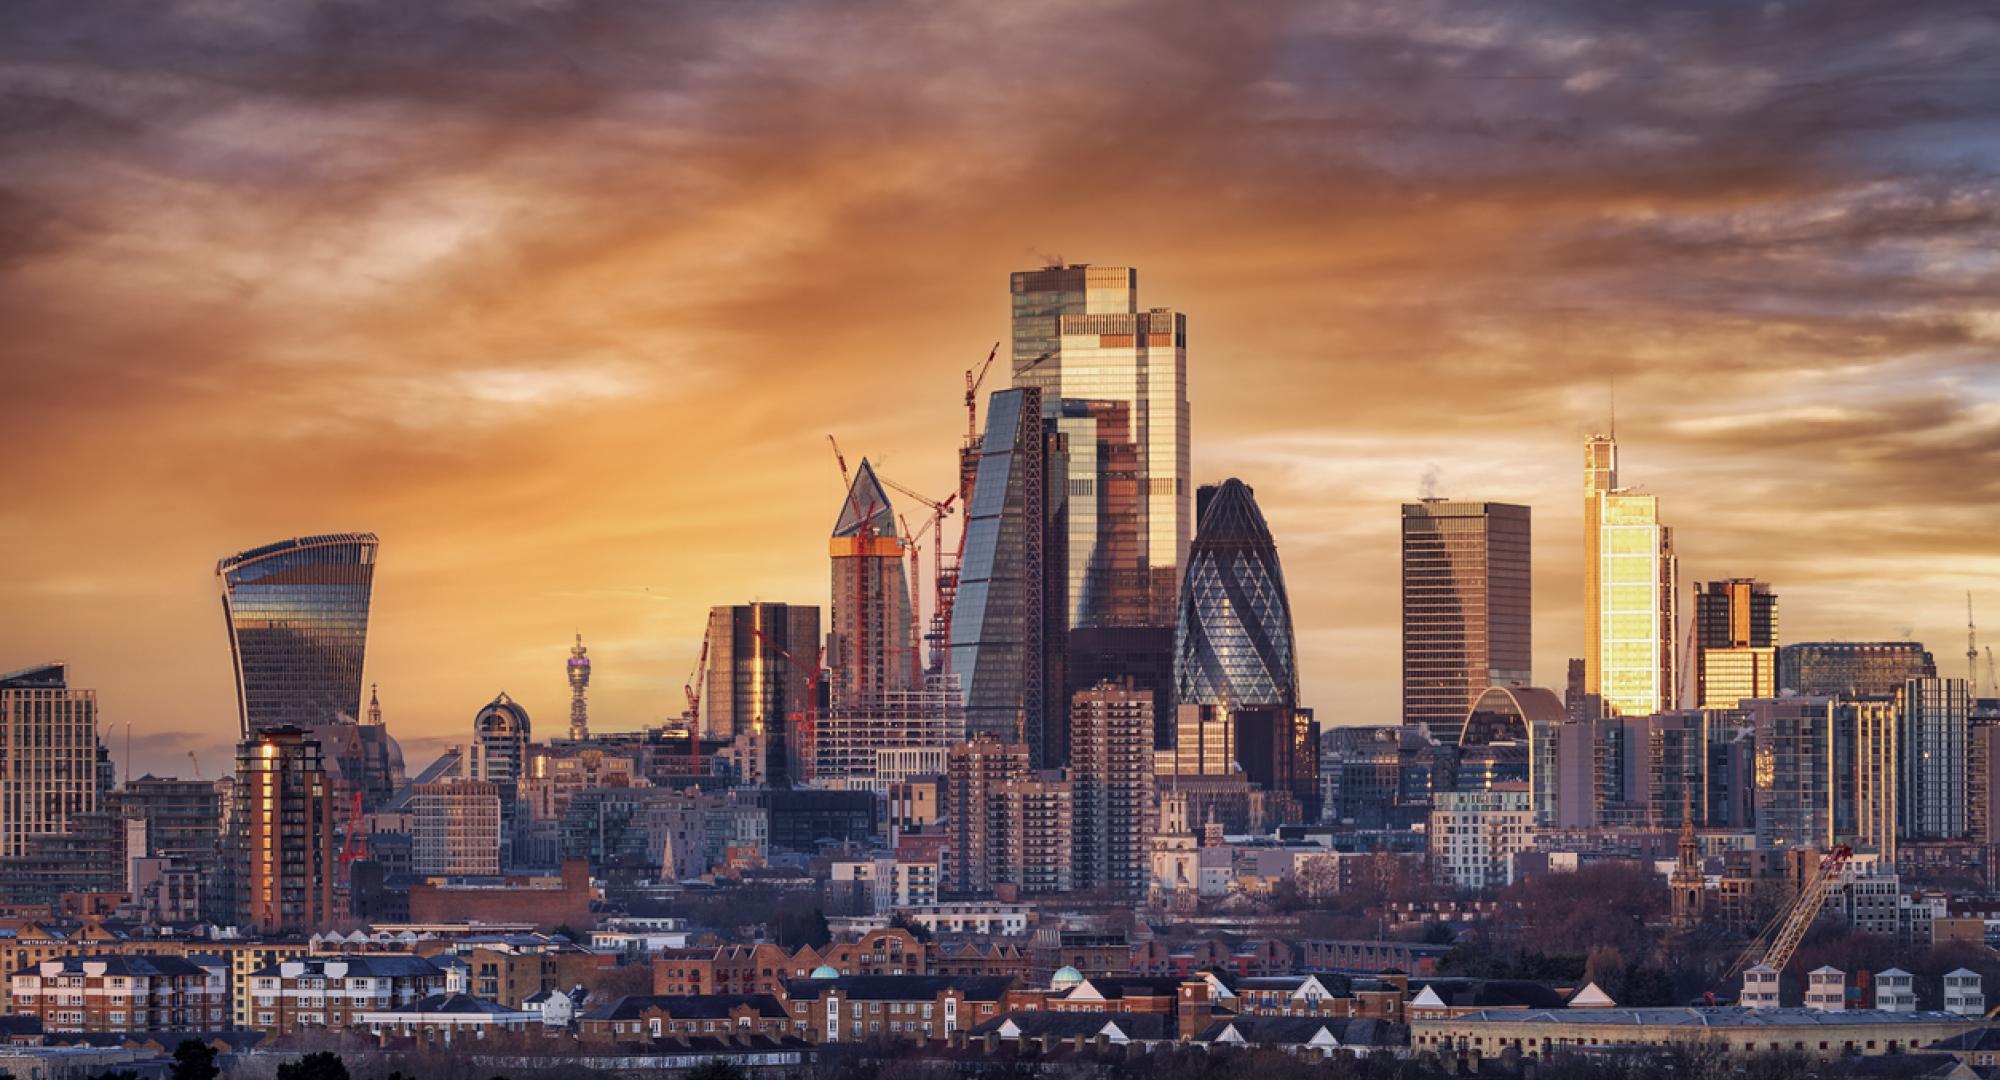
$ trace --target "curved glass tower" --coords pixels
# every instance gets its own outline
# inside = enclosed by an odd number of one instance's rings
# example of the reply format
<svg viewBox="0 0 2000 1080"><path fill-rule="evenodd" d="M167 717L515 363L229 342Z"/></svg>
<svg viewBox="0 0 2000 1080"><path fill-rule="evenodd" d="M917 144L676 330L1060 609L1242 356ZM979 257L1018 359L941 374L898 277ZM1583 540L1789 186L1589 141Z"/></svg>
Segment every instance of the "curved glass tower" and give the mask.
<svg viewBox="0 0 2000 1080"><path fill-rule="evenodd" d="M1199 529L1190 548L1176 631L1175 679L1179 704L1231 706L1237 708L1274 707L1290 710L1296 704L1297 682L1293 624L1275 544L1250 487L1233 477L1214 489L1205 489Z"/></svg>
<svg viewBox="0 0 2000 1080"><path fill-rule="evenodd" d="M350 533L296 538L253 549L219 560L217 570L234 663L241 729L244 736L276 727L355 723L360 710L363 662L374 566L379 542L373 533Z"/></svg>

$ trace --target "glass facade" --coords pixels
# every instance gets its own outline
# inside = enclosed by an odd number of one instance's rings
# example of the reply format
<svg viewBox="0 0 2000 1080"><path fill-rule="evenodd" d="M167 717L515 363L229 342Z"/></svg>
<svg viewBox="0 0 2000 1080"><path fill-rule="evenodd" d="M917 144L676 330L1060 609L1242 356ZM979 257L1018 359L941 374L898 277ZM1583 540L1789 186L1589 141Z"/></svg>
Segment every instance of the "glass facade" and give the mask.
<svg viewBox="0 0 2000 1080"><path fill-rule="evenodd" d="M1752 802L1758 848L1803 848L1824 844L1831 831L1829 796L1832 701L1817 696L1745 701L1755 733L1755 755L1752 767Z"/></svg>
<svg viewBox="0 0 2000 1080"><path fill-rule="evenodd" d="M0 675L0 857L13 858L26 854L34 837L67 832L73 819L99 810L112 779L108 753L98 737L95 691L67 687L65 666L57 663Z"/></svg>
<svg viewBox="0 0 2000 1080"><path fill-rule="evenodd" d="M1443 745L1457 745L1468 707L1490 686L1527 686L1532 680L1531 591L1531 509L1522 505L1428 499L1402 507L1402 605L1403 723L1427 725Z"/></svg>
<svg viewBox="0 0 2000 1080"><path fill-rule="evenodd" d="M1585 525L1586 529L1586 692L1599 698L1606 713L1643 716L1671 710L1678 706L1676 658L1678 569L1670 529L1659 522L1658 498L1618 487L1616 442L1607 436L1592 436L1586 443Z"/></svg>
<svg viewBox="0 0 2000 1080"><path fill-rule="evenodd" d="M1176 591L1192 537L1189 407L1186 394L1186 316L1165 308L1139 310L1135 269L1124 267L1058 266L1011 275L1014 387L1039 389L1043 414L1077 431L1062 486L1074 497L1090 496L1070 525L1070 626L1171 625L1175 619ZM1127 548L1136 548L1138 560L1128 561Z"/></svg>
<svg viewBox="0 0 2000 1080"><path fill-rule="evenodd" d="M707 664L701 722L707 736L728 739L740 735L762 733L766 752L765 778L778 786L805 775L805 762L797 761L791 743L793 717L803 718L807 711L810 675L820 648L820 610L817 606L761 602L711 607L707 630Z"/></svg>
<svg viewBox="0 0 2000 1080"><path fill-rule="evenodd" d="M241 732L246 736L272 727L355 723L360 710L364 653L378 538L369 532L295 538L247 551L220 560L217 570L234 663Z"/></svg>
<svg viewBox="0 0 2000 1080"><path fill-rule="evenodd" d="M1692 655L1695 661L1696 702L1700 708L1733 708L1741 698L1776 696L1777 597L1766 583L1746 578L1693 584Z"/></svg>
<svg viewBox="0 0 2000 1080"><path fill-rule="evenodd" d="M1971 697L1968 683L1963 679L1913 678L1906 682L1897 701L1900 726L1899 799L1901 835L1914 840L1952 840L1964 836L1969 830L1967 785L1971 731Z"/></svg>
<svg viewBox="0 0 2000 1080"><path fill-rule="evenodd" d="M1778 654L1778 684L1782 691L1813 695L1881 696L1897 694L1908 679L1937 676L1934 658L1919 642L1811 642L1782 646Z"/></svg>
<svg viewBox="0 0 2000 1080"><path fill-rule="evenodd" d="M1039 389L1029 387L995 392L989 400L986 431L980 448L972 499L967 508L963 557L951 625L951 670L960 676L968 735L1029 743L1034 768L1057 765L1066 752L1066 710L1062 694L1067 575L1063 570L1067 531L1066 488L1056 480L1064 475L1063 457L1043 424Z"/></svg>

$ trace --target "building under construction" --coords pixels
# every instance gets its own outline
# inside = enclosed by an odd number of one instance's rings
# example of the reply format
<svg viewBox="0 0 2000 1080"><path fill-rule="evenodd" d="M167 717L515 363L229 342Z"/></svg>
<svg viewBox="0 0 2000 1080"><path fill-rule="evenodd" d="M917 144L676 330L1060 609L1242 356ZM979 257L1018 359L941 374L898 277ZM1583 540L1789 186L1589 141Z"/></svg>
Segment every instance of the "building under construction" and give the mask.
<svg viewBox="0 0 2000 1080"><path fill-rule="evenodd" d="M909 582L894 510L870 463L864 459L851 480L830 540L832 613L826 665L831 671L831 701L838 707L853 707L893 692L910 690L917 685L917 644L913 637Z"/></svg>
<svg viewBox="0 0 2000 1080"><path fill-rule="evenodd" d="M942 775L948 750L966 739L965 709L956 676L927 676L921 689L894 690L854 705L839 703L817 719L814 742L816 780L827 786L884 791L887 785L917 775Z"/></svg>

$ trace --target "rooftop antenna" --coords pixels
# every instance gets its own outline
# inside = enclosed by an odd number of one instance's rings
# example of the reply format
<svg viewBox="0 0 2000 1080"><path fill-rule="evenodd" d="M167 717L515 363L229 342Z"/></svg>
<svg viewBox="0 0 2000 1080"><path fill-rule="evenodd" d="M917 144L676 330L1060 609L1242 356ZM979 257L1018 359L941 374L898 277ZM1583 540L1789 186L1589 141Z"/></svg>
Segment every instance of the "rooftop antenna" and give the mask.
<svg viewBox="0 0 2000 1080"><path fill-rule="evenodd" d="M1615 371L1608 374L1609 402L1609 436L1615 443L1616 437L1616 400Z"/></svg>

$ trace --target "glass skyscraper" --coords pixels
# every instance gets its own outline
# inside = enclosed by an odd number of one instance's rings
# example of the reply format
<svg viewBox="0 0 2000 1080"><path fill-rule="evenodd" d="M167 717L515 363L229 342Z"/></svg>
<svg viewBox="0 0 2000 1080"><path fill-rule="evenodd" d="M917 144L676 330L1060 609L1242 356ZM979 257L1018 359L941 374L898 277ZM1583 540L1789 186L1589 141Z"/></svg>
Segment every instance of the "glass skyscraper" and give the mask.
<svg viewBox="0 0 2000 1080"><path fill-rule="evenodd" d="M951 670L962 678L967 735L1028 743L1034 768L1059 766L1067 748L1067 708L1062 694L1067 575L1064 556L1067 523L1063 457L1043 422L1040 389L1025 387L993 393L989 400L986 429L979 451L973 498L967 508L965 546L951 629Z"/></svg>
<svg viewBox="0 0 2000 1080"><path fill-rule="evenodd" d="M1646 716L1672 710L1678 706L1676 651L1678 570L1671 529L1660 522L1657 497L1619 487L1617 445L1611 436L1593 435L1586 442L1585 536L1586 692L1599 698L1607 714Z"/></svg>
<svg viewBox="0 0 2000 1080"><path fill-rule="evenodd" d="M373 533L349 533L296 538L253 549L219 560L217 571L234 663L241 732L245 736L273 727L355 723L360 711L363 665L373 573L379 541Z"/></svg>
<svg viewBox="0 0 2000 1080"><path fill-rule="evenodd" d="M700 720L705 735L725 739L752 734L762 735L766 753L765 780L779 786L805 776L805 762L796 759L799 748L792 747L793 717L804 717L812 689L809 682L820 647L820 609L816 606L766 602L711 607L706 634L708 667L704 684L705 698Z"/></svg>
<svg viewBox="0 0 2000 1080"><path fill-rule="evenodd" d="M1776 696L1777 598L1767 583L1747 578L1695 583L1692 654L1696 667L1696 701L1698 708L1733 709L1741 699Z"/></svg>
<svg viewBox="0 0 2000 1080"><path fill-rule="evenodd" d="M1072 455L1063 486L1081 507L1069 520L1070 626L1173 625L1177 590L1192 536L1189 408L1186 393L1186 318L1168 308L1139 309L1135 268L1064 265L1011 274L1013 386L1040 389L1042 412L1071 433Z"/></svg>
<svg viewBox="0 0 2000 1080"><path fill-rule="evenodd" d="M99 737L95 691L68 687L65 665L59 662L0 674L0 857L14 858L26 854L34 837L69 832L73 819L99 811L113 778L108 753Z"/></svg>
<svg viewBox="0 0 2000 1080"><path fill-rule="evenodd" d="M1531 508L1513 504L1427 499L1402 506L1402 615L1403 723L1425 723L1442 744L1456 745L1470 706L1490 687L1527 687L1532 681L1531 590Z"/></svg>
<svg viewBox="0 0 2000 1080"><path fill-rule="evenodd" d="M1906 641L1884 642L1805 642L1782 646L1778 651L1778 684L1781 690L1806 695L1884 696L1897 694L1909 679L1934 677L1938 674L1933 657L1921 643Z"/></svg>
<svg viewBox="0 0 2000 1080"><path fill-rule="evenodd" d="M1309 716L1297 708L1298 687L1293 622L1275 543L1249 486L1234 478L1201 490L1201 527L1191 546L1175 638L1175 683L1177 707L1183 713L1199 709L1203 728L1220 725L1231 729L1236 761L1249 779L1274 791L1292 792L1306 806L1316 800L1316 732Z"/></svg>

